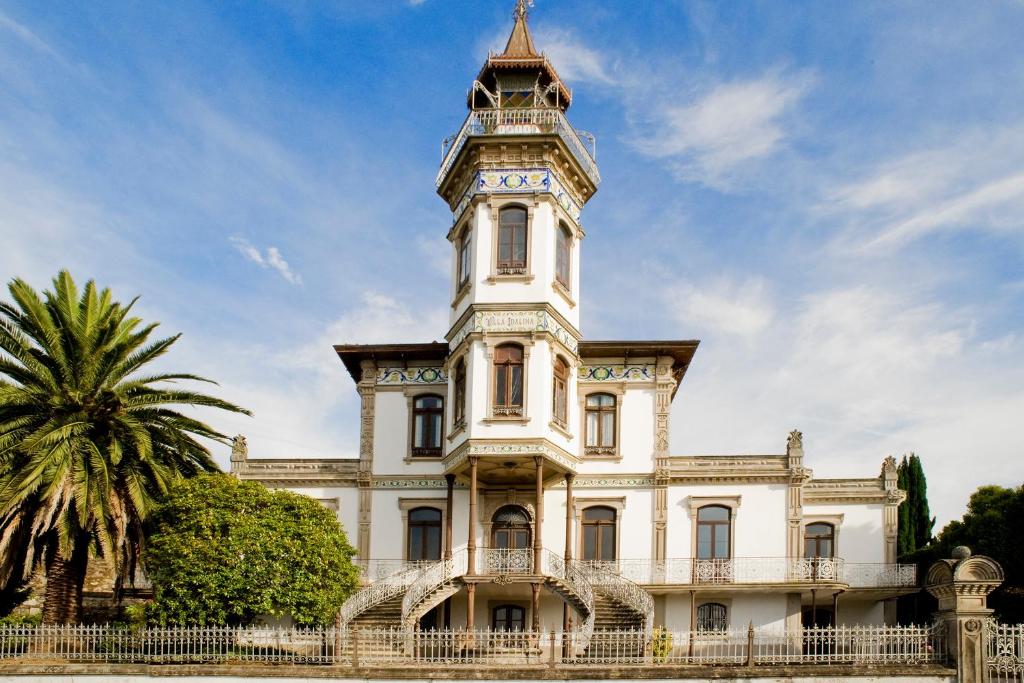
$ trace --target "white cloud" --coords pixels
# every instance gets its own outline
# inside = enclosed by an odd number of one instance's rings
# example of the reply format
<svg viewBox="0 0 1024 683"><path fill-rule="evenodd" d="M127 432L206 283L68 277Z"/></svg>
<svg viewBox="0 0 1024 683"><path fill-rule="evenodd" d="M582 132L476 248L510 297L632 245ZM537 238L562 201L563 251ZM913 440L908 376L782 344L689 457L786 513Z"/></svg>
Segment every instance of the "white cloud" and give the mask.
<svg viewBox="0 0 1024 683"><path fill-rule="evenodd" d="M908 154L882 163L858 180L841 186L830 194L822 208L828 213L848 215L852 227L843 238L844 246L855 241L865 251L897 249L926 236L941 232L972 230L1003 234L1024 232L1024 173L1019 172L1024 163L1024 126L1018 125L997 129L957 131L940 145Z"/></svg>
<svg viewBox="0 0 1024 683"><path fill-rule="evenodd" d="M294 272L281 254L279 248L272 246L268 247L264 253L244 238L237 236L232 236L230 240L237 250L250 261L264 268L269 268L274 270L289 283L297 285L302 285L301 276Z"/></svg>
<svg viewBox="0 0 1024 683"><path fill-rule="evenodd" d="M0 12L0 28L5 29L31 48L48 55L60 61L61 59L59 53L55 50L46 42L28 28L12 19L6 15Z"/></svg>
<svg viewBox="0 0 1024 683"><path fill-rule="evenodd" d="M761 333L772 321L774 310L766 295L764 281L751 279L739 285L735 285L727 281L721 281L706 288L699 288L689 284L678 285L669 292L668 301L675 318L687 325L702 330L748 337Z"/></svg>
<svg viewBox="0 0 1024 683"><path fill-rule="evenodd" d="M536 32L535 41L539 49L547 56L562 78L572 84L573 82L603 85L615 85L615 80L609 73L609 67L602 53L585 45L571 33L560 29L545 28Z"/></svg>
<svg viewBox="0 0 1024 683"><path fill-rule="evenodd" d="M650 156L669 160L677 175L682 179L699 181L712 186L726 186L732 173L743 164L771 155L779 149L786 137L784 118L806 93L815 80L808 72L787 76L778 72L772 72L758 79L719 84L697 101L686 104L671 102L660 105L651 123L658 132L635 141L637 148Z"/></svg>

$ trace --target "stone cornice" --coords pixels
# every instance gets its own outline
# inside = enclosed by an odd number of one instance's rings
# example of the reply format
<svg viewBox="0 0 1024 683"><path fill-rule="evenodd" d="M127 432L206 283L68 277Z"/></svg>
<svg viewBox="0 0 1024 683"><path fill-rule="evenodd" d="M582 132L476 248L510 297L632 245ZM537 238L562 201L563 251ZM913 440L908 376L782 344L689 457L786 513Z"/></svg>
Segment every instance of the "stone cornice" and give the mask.
<svg viewBox="0 0 1024 683"><path fill-rule="evenodd" d="M804 504L897 504L905 498L905 493L901 491L887 491L879 477L869 479L813 479L804 485Z"/></svg>
<svg viewBox="0 0 1024 683"><path fill-rule="evenodd" d="M492 332L549 335L556 340L573 356L577 356L581 333L547 302L533 303L495 304L474 304L467 309L445 336L454 351L464 340L472 335Z"/></svg>
<svg viewBox="0 0 1024 683"><path fill-rule="evenodd" d="M786 483L790 480L791 472L785 455L694 455L690 456L671 456L667 458L669 467L669 476L672 484L687 483L732 483L736 484L773 483Z"/></svg>
<svg viewBox="0 0 1024 683"><path fill-rule="evenodd" d="M469 456L495 456L515 458L542 456L557 463L567 470L574 472L581 461L578 457L544 438L532 439L468 439L445 457L442 462L445 470L449 472L461 465Z"/></svg>
<svg viewBox="0 0 1024 683"><path fill-rule="evenodd" d="M269 485L288 483L294 485L356 485L360 460L354 459L254 459L243 461L235 472L238 479L256 481Z"/></svg>

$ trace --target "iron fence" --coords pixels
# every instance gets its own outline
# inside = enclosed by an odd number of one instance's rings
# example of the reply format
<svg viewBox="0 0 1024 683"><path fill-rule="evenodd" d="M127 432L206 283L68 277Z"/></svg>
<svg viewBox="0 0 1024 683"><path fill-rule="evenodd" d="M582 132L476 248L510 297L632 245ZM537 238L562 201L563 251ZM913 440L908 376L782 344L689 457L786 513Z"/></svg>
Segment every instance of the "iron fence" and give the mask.
<svg viewBox="0 0 1024 683"><path fill-rule="evenodd" d="M985 625L986 649L986 664L991 680L1001 682L1008 682L1019 683L1024 681L1024 625L1019 624L1013 625L999 623L990 619Z"/></svg>
<svg viewBox="0 0 1024 683"><path fill-rule="evenodd" d="M422 665L586 667L608 665L646 667L699 665L704 666L769 666L812 664L841 665L943 663L946 659L945 631L940 627L900 627L868 626L803 629L788 633L754 629L715 632L655 631L596 631L588 635L573 631L421 631L397 628L359 630L338 628L206 627L134 628L106 626L0 626L0 665L17 661L188 664L246 663L402 667ZM1001 634L1013 640L1014 675L1020 675L1021 627L1010 627Z"/></svg>

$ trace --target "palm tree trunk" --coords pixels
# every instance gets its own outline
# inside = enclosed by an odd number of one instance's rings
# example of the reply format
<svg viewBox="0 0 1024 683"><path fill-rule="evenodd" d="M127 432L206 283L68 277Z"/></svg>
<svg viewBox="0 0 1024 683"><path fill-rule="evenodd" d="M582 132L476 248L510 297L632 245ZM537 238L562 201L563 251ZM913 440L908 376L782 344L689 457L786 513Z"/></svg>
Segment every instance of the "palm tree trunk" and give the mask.
<svg viewBox="0 0 1024 683"><path fill-rule="evenodd" d="M88 543L83 541L76 543L69 560L64 558L57 551L47 565L46 582L42 612L42 623L47 624L71 624L80 622L82 605L83 589L88 562Z"/></svg>

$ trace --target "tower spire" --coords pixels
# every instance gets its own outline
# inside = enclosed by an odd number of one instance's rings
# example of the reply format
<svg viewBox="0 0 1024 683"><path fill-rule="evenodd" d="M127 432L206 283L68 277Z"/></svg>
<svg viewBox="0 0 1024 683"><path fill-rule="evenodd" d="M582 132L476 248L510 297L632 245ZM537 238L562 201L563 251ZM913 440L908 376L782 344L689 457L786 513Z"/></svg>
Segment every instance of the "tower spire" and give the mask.
<svg viewBox="0 0 1024 683"><path fill-rule="evenodd" d="M540 57L535 47L527 25L528 17L528 8L533 5L533 0L516 0L516 6L513 14L515 21L514 27L504 51L501 56L512 57Z"/></svg>
<svg viewBox="0 0 1024 683"><path fill-rule="evenodd" d="M528 17L528 8L533 6L533 0L516 0L516 6L514 12L514 16L517 20L520 19L526 21Z"/></svg>

